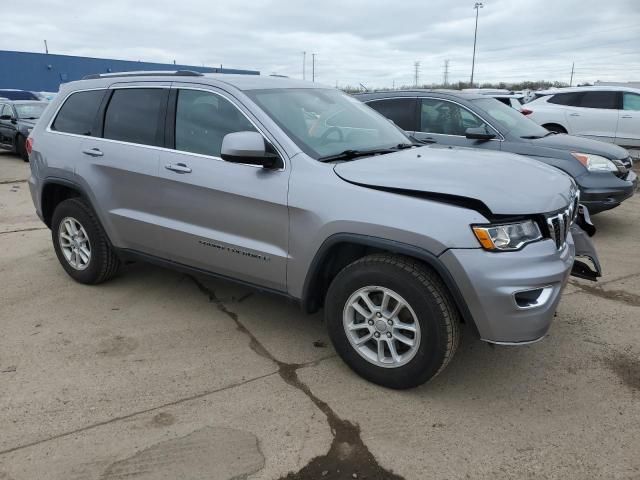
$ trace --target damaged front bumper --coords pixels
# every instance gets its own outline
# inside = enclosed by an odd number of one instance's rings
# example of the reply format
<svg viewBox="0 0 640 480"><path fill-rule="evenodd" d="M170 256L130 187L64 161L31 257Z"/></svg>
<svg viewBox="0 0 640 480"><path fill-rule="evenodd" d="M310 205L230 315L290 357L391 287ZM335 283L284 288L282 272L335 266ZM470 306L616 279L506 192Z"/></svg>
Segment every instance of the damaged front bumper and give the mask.
<svg viewBox="0 0 640 480"><path fill-rule="evenodd" d="M597 278L601 276L602 270L596 250L590 237L594 235L596 231L595 227L591 221L588 209L584 205L580 205L578 211L578 215L576 220L570 229L574 241L575 249L575 259L570 275L580 278L592 281L597 281Z"/></svg>

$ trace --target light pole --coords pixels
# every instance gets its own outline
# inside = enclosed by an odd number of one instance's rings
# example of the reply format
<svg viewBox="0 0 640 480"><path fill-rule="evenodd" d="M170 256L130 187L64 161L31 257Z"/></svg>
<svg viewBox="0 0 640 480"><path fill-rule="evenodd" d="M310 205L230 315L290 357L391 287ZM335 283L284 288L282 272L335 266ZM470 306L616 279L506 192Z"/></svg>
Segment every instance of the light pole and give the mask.
<svg viewBox="0 0 640 480"><path fill-rule="evenodd" d="M305 80L306 78L306 51L304 51L302 52L303 56L302 75L302 79Z"/></svg>
<svg viewBox="0 0 640 480"><path fill-rule="evenodd" d="M472 70L471 75L470 86L473 87L474 77L475 59L476 49L477 31L478 23L479 9L484 7L483 2L475 2L474 8L476 11L475 29L474 38L474 42L472 62Z"/></svg>

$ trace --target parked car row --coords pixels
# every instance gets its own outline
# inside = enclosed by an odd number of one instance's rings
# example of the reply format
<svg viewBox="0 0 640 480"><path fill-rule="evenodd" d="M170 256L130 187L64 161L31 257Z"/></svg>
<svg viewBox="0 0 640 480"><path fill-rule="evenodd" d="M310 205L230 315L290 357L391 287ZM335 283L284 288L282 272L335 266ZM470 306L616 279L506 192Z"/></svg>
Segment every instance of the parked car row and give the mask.
<svg viewBox="0 0 640 480"><path fill-rule="evenodd" d="M361 99L397 120L395 125L356 99L328 86L288 79L255 76L151 73L132 75L107 74L67 84L42 115L27 140L32 170L29 186L37 214L50 229L54 250L64 270L79 283L96 284L111 279L126 260L150 261L181 270L217 275L297 300L307 313L323 308L329 335L338 354L354 371L373 382L393 388L410 388L435 377L450 362L460 341L462 323L467 323L485 342L521 346L545 337L570 273L593 280L601 273L596 253L583 228L590 227L576 181L549 163L498 150L508 143L526 152L533 148L564 149L546 145L547 130L515 121L526 117L488 97L414 92ZM449 145L423 145L402 130L426 141L449 137L457 141ZM493 148L455 148L467 141L493 143Z"/></svg>
<svg viewBox="0 0 640 480"><path fill-rule="evenodd" d="M508 152L526 156L555 167L570 175L580 188L582 204L586 205L592 214L613 208L635 193L638 180L632 168L632 160L627 150L614 145L569 135L556 135L535 123L520 113L489 96L476 93L445 91L414 90L382 92L355 95L361 100L395 123L409 135L420 142Z"/></svg>
<svg viewBox="0 0 640 480"><path fill-rule="evenodd" d="M13 101L0 99L0 149L8 150L16 153L26 162L29 160L26 148L26 141L35 124L40 117L47 105L47 102L27 100L19 100Z"/></svg>

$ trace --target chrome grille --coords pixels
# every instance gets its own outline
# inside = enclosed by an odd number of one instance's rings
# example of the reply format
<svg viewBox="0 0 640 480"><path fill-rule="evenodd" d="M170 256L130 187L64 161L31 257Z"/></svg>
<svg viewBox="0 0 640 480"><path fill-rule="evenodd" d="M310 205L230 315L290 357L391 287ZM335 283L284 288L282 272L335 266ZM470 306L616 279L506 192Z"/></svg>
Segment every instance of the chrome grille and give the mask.
<svg viewBox="0 0 640 480"><path fill-rule="evenodd" d="M555 243L558 250L562 249L565 246L567 237L571 226L575 220L578 213L579 195L580 194L576 193L572 196L572 201L566 209L560 212L550 215L546 217L547 226L549 230L550 236Z"/></svg>

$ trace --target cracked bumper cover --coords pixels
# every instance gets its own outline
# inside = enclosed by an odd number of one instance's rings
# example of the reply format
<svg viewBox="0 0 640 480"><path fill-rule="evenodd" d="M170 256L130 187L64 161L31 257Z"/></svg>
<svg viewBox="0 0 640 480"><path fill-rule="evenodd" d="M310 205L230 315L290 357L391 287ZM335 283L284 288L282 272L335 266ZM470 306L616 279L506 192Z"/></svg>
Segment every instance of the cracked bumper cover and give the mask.
<svg viewBox="0 0 640 480"><path fill-rule="evenodd" d="M572 236L568 235L566 245L559 251L552 240L546 240L527 245L522 251L493 253L480 249L452 249L439 256L454 278L474 320L481 339L488 342L506 344L530 343L538 340L545 336L550 326L560 299L560 295L568 280L575 258L575 249ZM523 308L517 304L515 294L530 289L545 289L544 301L538 305Z"/></svg>

